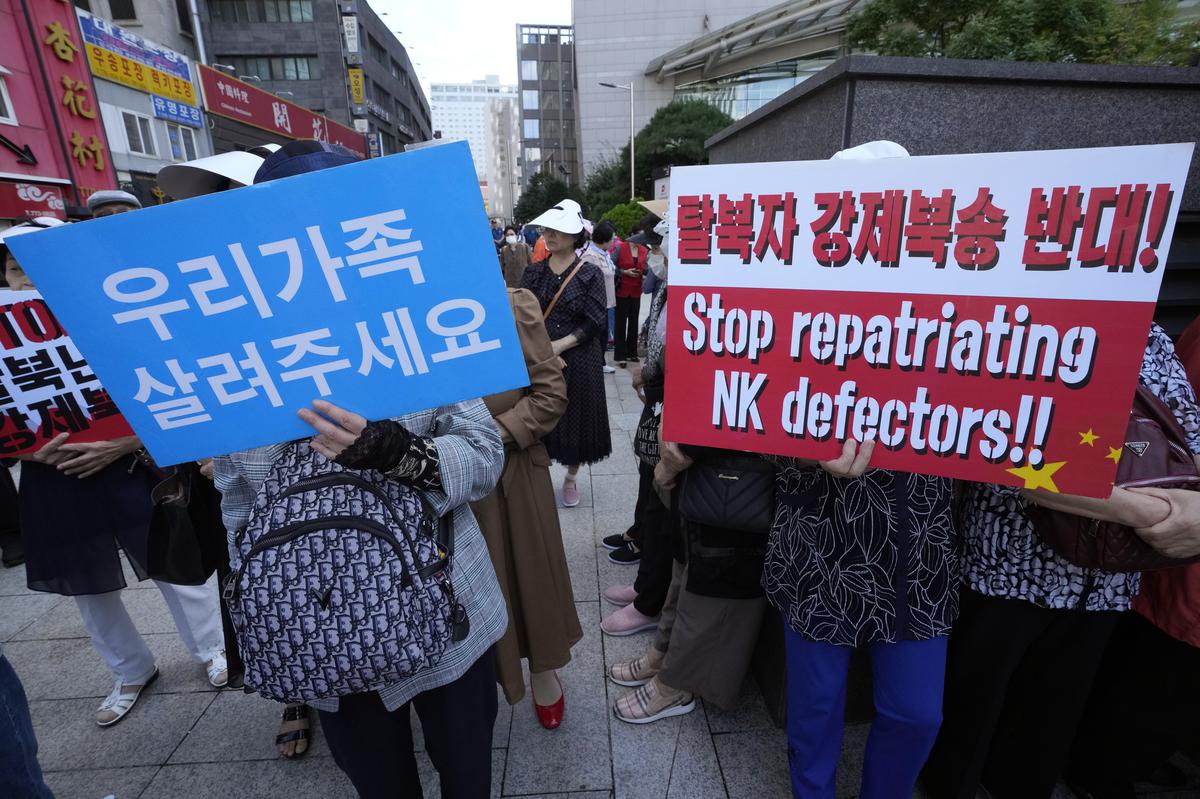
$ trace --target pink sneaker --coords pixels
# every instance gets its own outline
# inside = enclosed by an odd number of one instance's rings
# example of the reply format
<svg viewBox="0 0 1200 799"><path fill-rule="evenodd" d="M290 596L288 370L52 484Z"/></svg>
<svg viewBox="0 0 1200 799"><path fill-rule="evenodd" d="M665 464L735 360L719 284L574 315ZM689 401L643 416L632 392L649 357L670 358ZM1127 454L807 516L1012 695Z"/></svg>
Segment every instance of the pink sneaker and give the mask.
<svg viewBox="0 0 1200 799"><path fill-rule="evenodd" d="M620 607L624 607L634 601L637 595L633 585L615 585L606 589L602 594L604 599L611 604Z"/></svg>
<svg viewBox="0 0 1200 799"><path fill-rule="evenodd" d="M601 628L604 633L613 636L627 636L656 628L658 624L659 618L646 616L639 612L633 605L630 604L615 611L602 621Z"/></svg>
<svg viewBox="0 0 1200 799"><path fill-rule="evenodd" d="M580 495L576 481L567 482L565 481L562 488L562 500L564 506L570 508L578 506L580 502Z"/></svg>

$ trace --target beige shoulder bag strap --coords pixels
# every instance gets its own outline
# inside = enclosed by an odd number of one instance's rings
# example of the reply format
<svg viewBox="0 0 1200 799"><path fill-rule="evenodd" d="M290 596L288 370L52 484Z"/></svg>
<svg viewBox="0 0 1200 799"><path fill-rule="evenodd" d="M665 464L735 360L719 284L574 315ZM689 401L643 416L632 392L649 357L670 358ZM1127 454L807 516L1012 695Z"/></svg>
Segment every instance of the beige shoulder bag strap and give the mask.
<svg viewBox="0 0 1200 799"><path fill-rule="evenodd" d="M585 263L582 258L578 258L575 265L558 290L547 307L543 314L543 321L547 320L551 314L563 293Z"/></svg>

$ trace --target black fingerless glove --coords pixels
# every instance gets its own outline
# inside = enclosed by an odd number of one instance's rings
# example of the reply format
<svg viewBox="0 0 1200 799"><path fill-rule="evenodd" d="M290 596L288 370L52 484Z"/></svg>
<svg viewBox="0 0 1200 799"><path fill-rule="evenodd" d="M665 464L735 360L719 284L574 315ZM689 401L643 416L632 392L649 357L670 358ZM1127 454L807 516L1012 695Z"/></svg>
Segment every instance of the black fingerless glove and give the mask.
<svg viewBox="0 0 1200 799"><path fill-rule="evenodd" d="M335 459L337 463L348 468L376 470L399 482L407 483L420 490L438 490L441 486L438 452L435 445L431 439L413 434L400 424L391 420L368 422L356 440Z"/></svg>

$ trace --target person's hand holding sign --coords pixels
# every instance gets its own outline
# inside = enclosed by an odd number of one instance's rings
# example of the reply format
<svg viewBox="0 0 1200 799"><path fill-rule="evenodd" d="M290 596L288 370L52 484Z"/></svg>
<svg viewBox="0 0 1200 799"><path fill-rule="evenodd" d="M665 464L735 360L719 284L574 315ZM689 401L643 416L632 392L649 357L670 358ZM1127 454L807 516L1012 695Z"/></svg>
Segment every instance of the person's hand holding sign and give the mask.
<svg viewBox="0 0 1200 799"><path fill-rule="evenodd" d="M317 430L318 434L311 439L310 445L324 456L335 461L352 445L357 441L368 424L366 418L323 400L314 400L313 405L317 412L311 409L303 408L298 413L300 418Z"/></svg>
<svg viewBox="0 0 1200 799"><path fill-rule="evenodd" d="M841 456L833 460L819 461L819 466L836 477L850 479L862 476L869 466L869 462L875 446L875 441L873 437L859 444L853 439L848 439L844 442Z"/></svg>
<svg viewBox="0 0 1200 799"><path fill-rule="evenodd" d="M399 423L388 419L369 422L363 417L324 400L314 400L312 409L301 409L297 414L319 432L311 440L310 445L324 456L346 467L361 469L372 469L386 473L393 469L409 451L414 439L411 433Z"/></svg>
<svg viewBox="0 0 1200 799"><path fill-rule="evenodd" d="M65 458L57 463L58 470L66 474L83 479L95 475L117 460L138 450L142 446L138 436L128 436L105 441L61 445L60 451L66 454Z"/></svg>

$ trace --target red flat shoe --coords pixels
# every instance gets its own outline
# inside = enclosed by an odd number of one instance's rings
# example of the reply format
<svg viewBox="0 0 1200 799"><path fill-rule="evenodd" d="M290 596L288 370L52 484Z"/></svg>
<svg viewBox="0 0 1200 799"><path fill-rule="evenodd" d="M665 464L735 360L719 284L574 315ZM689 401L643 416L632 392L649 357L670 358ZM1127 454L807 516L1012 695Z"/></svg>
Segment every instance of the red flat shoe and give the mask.
<svg viewBox="0 0 1200 799"><path fill-rule="evenodd" d="M557 729L561 724L565 710L565 692L562 687L561 681L555 672L555 678L559 685L560 691L560 697L553 705L542 705L537 702L536 695L533 695L533 702L536 714L542 726L548 730Z"/></svg>

